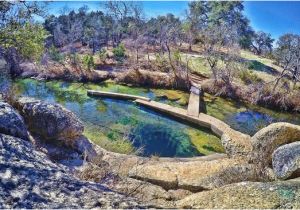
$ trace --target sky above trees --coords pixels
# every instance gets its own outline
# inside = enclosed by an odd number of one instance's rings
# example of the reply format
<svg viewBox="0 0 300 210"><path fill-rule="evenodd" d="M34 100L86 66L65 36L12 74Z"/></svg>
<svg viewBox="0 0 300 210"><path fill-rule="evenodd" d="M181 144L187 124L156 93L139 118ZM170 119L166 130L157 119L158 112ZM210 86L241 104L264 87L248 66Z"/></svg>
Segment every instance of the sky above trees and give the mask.
<svg viewBox="0 0 300 210"><path fill-rule="evenodd" d="M266 1L262 2L256 1L244 1L245 10L245 14L251 22L252 27L256 30L262 30L266 32L271 33L272 37L276 39L281 35L285 33L295 33L300 34L300 2L294 1L280 1L276 2L272 1ZM182 17L185 15L185 10L187 9L188 1L140 1L141 5L143 6L146 17L151 17L159 15L164 15L168 13L172 13L177 16ZM48 8L50 13L57 15L67 8L71 10L74 9L76 10L84 5L88 6L90 10L103 10L103 6L104 2L94 1L59 1L49 3Z"/></svg>

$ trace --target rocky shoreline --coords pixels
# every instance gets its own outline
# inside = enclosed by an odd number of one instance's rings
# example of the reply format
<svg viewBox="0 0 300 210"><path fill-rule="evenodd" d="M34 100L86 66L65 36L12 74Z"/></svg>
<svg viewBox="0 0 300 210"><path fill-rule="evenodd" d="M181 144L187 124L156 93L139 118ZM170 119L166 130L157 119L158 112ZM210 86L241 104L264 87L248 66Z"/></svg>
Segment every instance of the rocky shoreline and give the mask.
<svg viewBox="0 0 300 210"><path fill-rule="evenodd" d="M179 208L299 208L300 193L299 164L300 154L299 150L300 126L284 123L275 123L261 130L251 137L242 139L247 142L241 142L240 136L234 135L229 138L222 138L226 153L192 158L148 158L131 155L125 155L107 151L92 143L82 135L84 126L77 117L71 112L59 105L28 98L21 98L13 103L14 107L2 101L0 105L1 166L1 183L3 192L0 198L2 204L1 208L91 208L95 207L106 208L129 208L154 207ZM240 149L242 143L242 153Z"/></svg>

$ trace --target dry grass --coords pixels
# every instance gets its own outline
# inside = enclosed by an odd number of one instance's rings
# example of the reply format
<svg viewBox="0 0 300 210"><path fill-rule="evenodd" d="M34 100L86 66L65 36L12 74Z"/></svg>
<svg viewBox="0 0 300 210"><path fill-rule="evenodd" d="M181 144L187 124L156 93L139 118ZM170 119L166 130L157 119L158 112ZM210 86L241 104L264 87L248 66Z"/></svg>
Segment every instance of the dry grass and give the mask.
<svg viewBox="0 0 300 210"><path fill-rule="evenodd" d="M173 76L171 74L159 72L153 72L142 70L133 70L135 69L125 72L117 77L117 82L122 83L127 83L132 84L138 86L143 85L141 86L151 87L172 88L175 86L175 80Z"/></svg>
<svg viewBox="0 0 300 210"><path fill-rule="evenodd" d="M288 88L284 88L282 87L275 91L273 91L273 83L260 83L262 82L247 85L239 83L234 83L229 86L221 82L216 82L212 80L208 80L201 86L205 91L214 95L224 97L228 97L235 100L238 100L253 104L262 106L273 109L288 111L293 111L300 112L300 95L299 90L296 89L292 90Z"/></svg>

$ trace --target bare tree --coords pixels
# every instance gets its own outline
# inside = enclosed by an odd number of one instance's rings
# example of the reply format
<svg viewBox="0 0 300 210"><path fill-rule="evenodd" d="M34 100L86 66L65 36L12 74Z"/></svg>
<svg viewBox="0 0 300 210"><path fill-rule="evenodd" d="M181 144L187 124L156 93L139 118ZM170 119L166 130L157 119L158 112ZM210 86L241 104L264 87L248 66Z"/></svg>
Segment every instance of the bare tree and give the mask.
<svg viewBox="0 0 300 210"><path fill-rule="evenodd" d="M277 47L274 54L275 54L276 59L279 64L283 69L282 71L275 81L275 83L273 87L273 92L275 91L279 84L281 79L287 76L291 77L295 87L298 81L299 83L300 79L300 37L299 35L291 34L286 34L282 36L281 36L278 41L277 43Z"/></svg>
<svg viewBox="0 0 300 210"><path fill-rule="evenodd" d="M252 48L254 52L254 53L260 55L266 53L271 53L272 49L272 44L274 41L275 40L271 38L271 35L262 31L259 31L255 33L252 39L251 49Z"/></svg>

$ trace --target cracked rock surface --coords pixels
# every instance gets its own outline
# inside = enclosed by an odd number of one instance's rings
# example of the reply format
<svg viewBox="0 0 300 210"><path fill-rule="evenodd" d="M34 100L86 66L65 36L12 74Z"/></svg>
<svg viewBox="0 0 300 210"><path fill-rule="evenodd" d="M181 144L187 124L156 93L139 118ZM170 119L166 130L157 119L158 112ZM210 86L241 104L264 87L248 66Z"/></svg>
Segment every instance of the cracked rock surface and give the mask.
<svg viewBox="0 0 300 210"><path fill-rule="evenodd" d="M79 180L68 173L65 168L50 161L45 154L34 149L31 143L18 138L2 134L0 134L0 208L97 208L139 208L140 206L132 199L112 191L99 184Z"/></svg>

